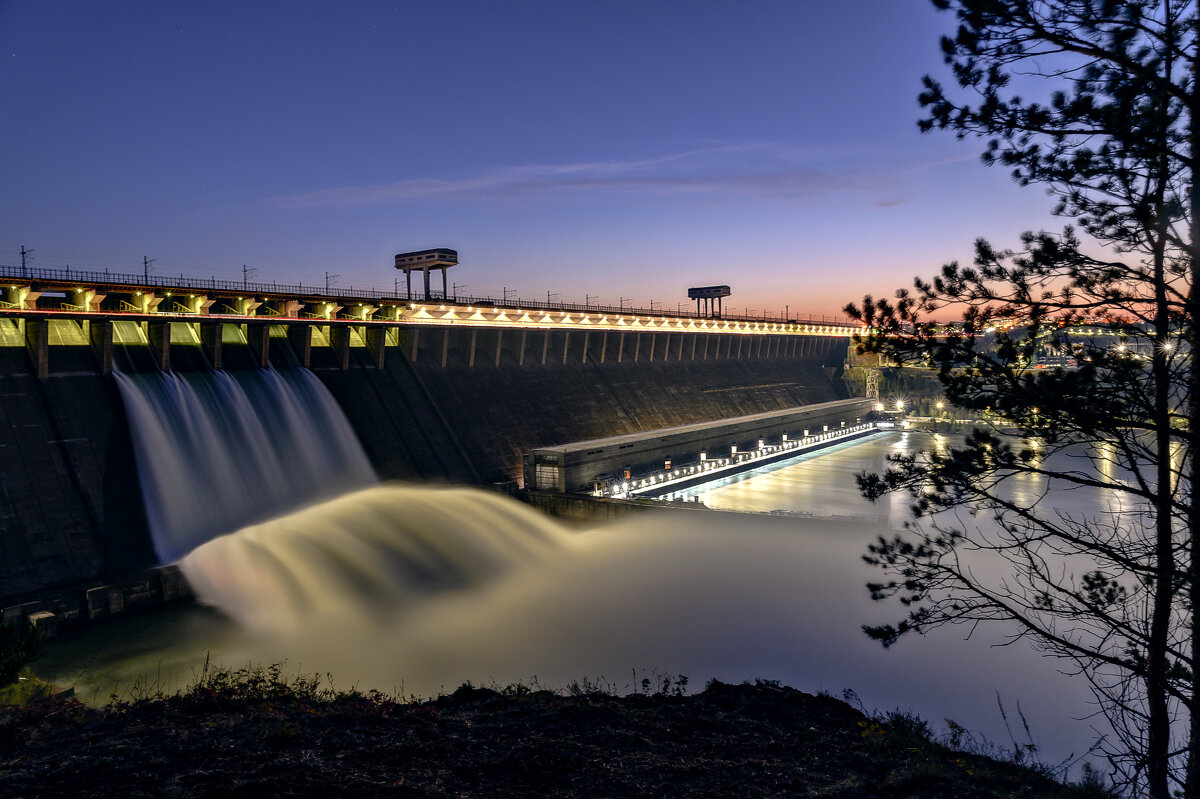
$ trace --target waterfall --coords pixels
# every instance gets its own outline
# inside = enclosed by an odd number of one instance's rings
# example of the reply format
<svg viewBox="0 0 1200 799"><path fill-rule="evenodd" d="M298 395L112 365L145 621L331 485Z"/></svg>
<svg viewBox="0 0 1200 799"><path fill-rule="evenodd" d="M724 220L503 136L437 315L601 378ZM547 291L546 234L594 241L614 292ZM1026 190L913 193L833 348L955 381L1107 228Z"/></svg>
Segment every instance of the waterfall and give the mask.
<svg viewBox="0 0 1200 799"><path fill-rule="evenodd" d="M514 568L534 563L560 550L568 535L556 522L502 495L468 488L433 488L387 484L368 488L209 541L185 556L179 565L201 601L218 608L247 629L264 632L300 631L322 621L337 626L370 615L385 617L410 609L425 597L475 588Z"/></svg>
<svg viewBox="0 0 1200 799"><path fill-rule="evenodd" d="M240 372L206 371L191 373L114 373L127 411L151 536L160 562L173 562L211 538L377 481L377 477L346 418L330 393L310 371L300 368L278 370L271 368Z"/></svg>

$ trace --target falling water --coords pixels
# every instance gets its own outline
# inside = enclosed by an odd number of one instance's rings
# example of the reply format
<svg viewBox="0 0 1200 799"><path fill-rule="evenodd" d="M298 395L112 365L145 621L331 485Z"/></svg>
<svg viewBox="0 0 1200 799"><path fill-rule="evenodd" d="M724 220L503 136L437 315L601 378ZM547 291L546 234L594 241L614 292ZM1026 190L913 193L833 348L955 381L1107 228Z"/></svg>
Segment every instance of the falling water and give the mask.
<svg viewBox="0 0 1200 799"><path fill-rule="evenodd" d="M377 481L376 476L344 414L319 380L309 370L268 368L242 372L207 371L188 373L115 374L130 421L137 465L153 543L160 562L172 562L213 537Z"/></svg>

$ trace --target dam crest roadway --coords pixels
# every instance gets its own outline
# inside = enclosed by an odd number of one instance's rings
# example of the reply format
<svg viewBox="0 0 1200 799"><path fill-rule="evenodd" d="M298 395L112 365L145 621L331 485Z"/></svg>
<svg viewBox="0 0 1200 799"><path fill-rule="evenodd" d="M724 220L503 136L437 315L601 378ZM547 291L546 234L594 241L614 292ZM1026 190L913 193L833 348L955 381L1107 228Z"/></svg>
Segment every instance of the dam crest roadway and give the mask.
<svg viewBox="0 0 1200 799"><path fill-rule="evenodd" d="M41 378L49 372L48 349L52 343L90 344L96 352L103 374L111 372L112 323L122 321L139 323L142 336L127 327L118 343L147 343L154 349L161 369L169 369L171 343L202 344L214 368L220 368L224 325L240 325L259 365L266 366L271 335L264 325L283 325L303 366L308 366L311 346L331 346L338 352L338 363L347 368L350 347L367 347L381 366L385 347L407 344L410 360L418 356L421 329L442 328L441 359L444 366L451 328L494 331L496 339L486 344L472 331L469 362L490 352L497 363L505 330L520 334L520 362L530 345L543 363L551 356L549 332L567 332L561 353L565 363L571 348L570 333L583 333L577 346L584 361L593 350L603 363L606 357L671 360L803 355L798 339L810 337L846 338L862 328L842 323L756 318L703 316L698 313L653 313L645 310L531 302L500 304L487 297L415 301L373 290L322 291L311 287L188 278L167 278L7 266L0 266L5 299L0 302L0 318L16 322L17 328L0 329L0 345L25 345ZM638 335L631 348L626 345L625 334L651 334L647 343ZM540 350L527 336L537 330L545 334ZM404 343L398 334L403 328L412 331ZM589 333L605 334L593 342ZM752 344L739 338L758 338Z"/></svg>

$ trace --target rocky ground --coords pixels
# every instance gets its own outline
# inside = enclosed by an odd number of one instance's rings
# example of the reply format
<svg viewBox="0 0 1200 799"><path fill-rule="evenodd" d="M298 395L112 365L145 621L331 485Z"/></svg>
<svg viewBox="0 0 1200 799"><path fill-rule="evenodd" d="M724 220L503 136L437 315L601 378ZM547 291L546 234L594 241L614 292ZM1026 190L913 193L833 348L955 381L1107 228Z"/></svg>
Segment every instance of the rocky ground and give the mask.
<svg viewBox="0 0 1200 799"><path fill-rule="evenodd" d="M339 796L451 797L1081 797L1105 795L1094 788L1064 787L1039 771L952 750L931 741L922 723L909 717L871 718L836 698L806 694L771 683L735 686L717 683L689 696L669 679L638 694L619 697L578 686L567 695L517 686L500 691L466 687L433 701L397 701L381 695L327 692L315 679L285 679L271 669L209 675L187 692L90 709L72 700L48 699L21 707L0 708L0 796L140 797Z"/></svg>

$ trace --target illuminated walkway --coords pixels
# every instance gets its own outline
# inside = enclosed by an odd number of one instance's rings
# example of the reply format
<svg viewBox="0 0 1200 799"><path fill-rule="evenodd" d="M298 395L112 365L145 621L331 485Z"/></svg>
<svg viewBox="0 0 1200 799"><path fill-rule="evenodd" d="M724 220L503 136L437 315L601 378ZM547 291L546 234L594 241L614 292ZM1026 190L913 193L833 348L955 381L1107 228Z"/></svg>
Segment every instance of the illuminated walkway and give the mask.
<svg viewBox="0 0 1200 799"><path fill-rule="evenodd" d="M778 444L761 446L749 452L733 452L727 457L712 459L706 458L695 464L655 472L633 480L623 481L593 492L593 495L616 498L651 498L726 477L734 474L865 437L881 431L874 423L863 423L794 440L784 439Z"/></svg>

